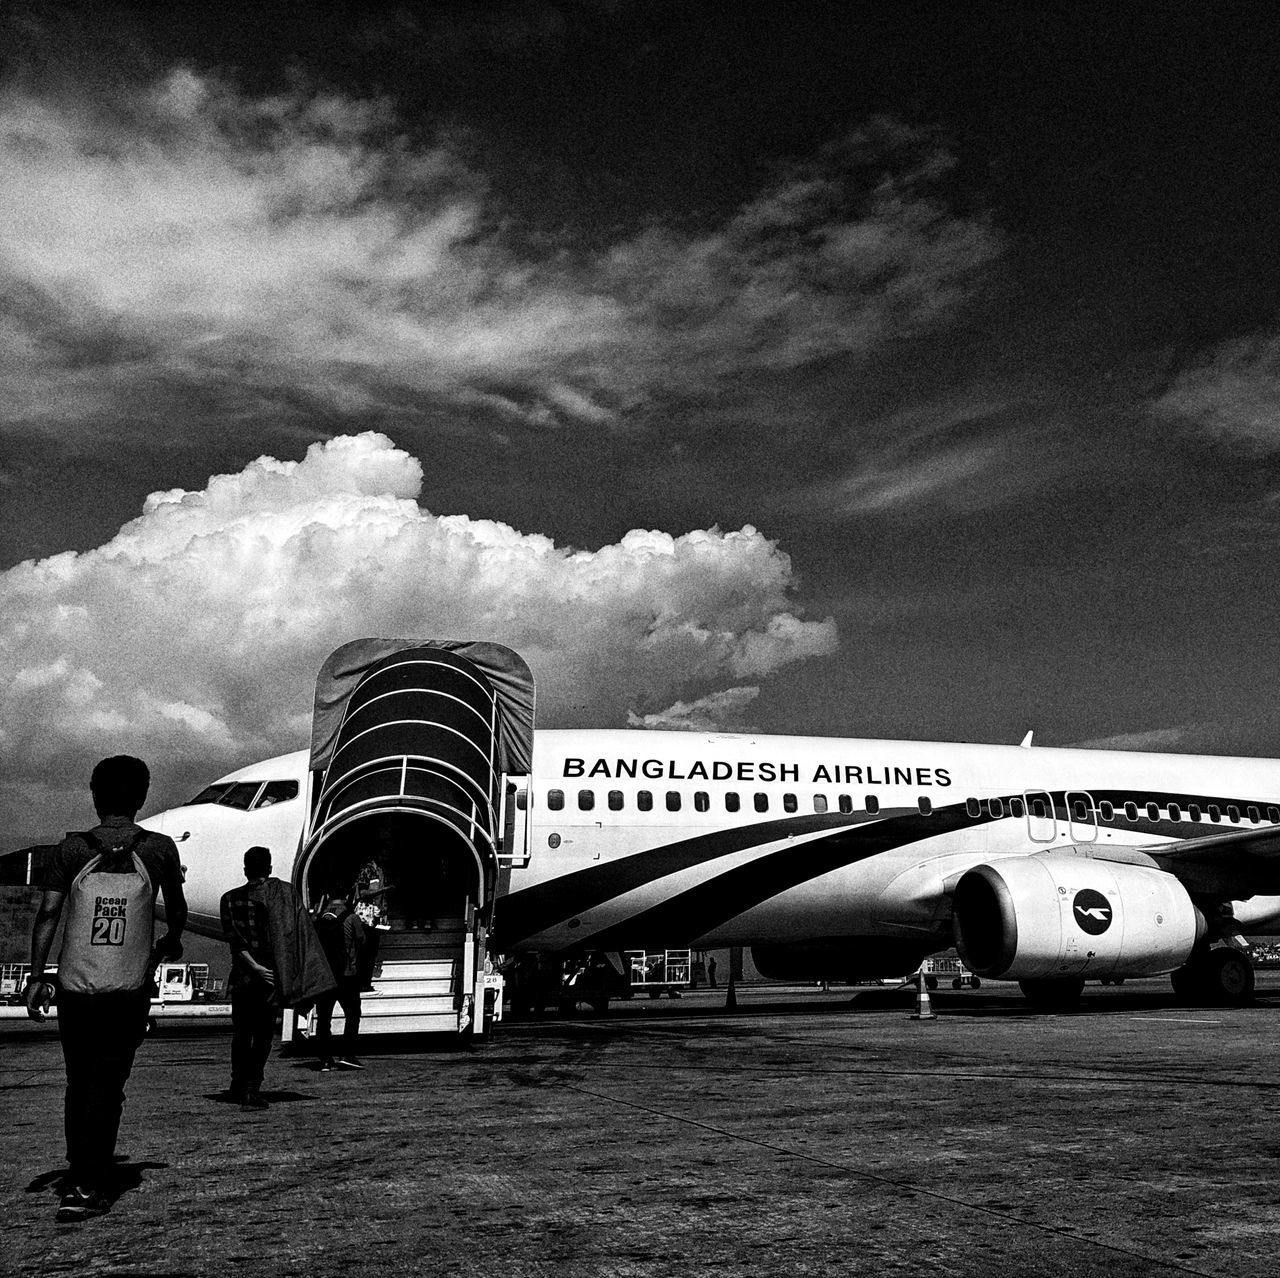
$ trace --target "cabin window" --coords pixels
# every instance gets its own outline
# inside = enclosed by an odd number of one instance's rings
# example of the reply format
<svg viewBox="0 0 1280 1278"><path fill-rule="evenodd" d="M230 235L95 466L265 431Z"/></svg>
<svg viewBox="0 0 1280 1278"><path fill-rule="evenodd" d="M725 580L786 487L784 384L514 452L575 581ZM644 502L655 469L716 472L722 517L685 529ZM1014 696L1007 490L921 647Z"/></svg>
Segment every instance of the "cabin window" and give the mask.
<svg viewBox="0 0 1280 1278"><path fill-rule="evenodd" d="M266 807L296 798L299 792L299 782L292 780L287 781L269 781L254 804L255 809Z"/></svg>
<svg viewBox="0 0 1280 1278"><path fill-rule="evenodd" d="M1024 801L1019 798L1011 798L1009 805L1009 809L1011 817L1021 818L1025 816L1025 808Z"/></svg>
<svg viewBox="0 0 1280 1278"><path fill-rule="evenodd" d="M1160 821L1160 810L1158 804L1149 801L1146 805L1146 814L1151 821Z"/></svg>
<svg viewBox="0 0 1280 1278"><path fill-rule="evenodd" d="M665 801L667 810L671 812L678 812L681 808L681 793L677 791L667 791Z"/></svg>
<svg viewBox="0 0 1280 1278"><path fill-rule="evenodd" d="M1195 822L1199 822L1203 816L1200 807L1196 804L1190 804L1188 808L1188 816L1191 821Z"/></svg>
<svg viewBox="0 0 1280 1278"><path fill-rule="evenodd" d="M1004 815L1004 806L1001 798L990 798L988 801L988 811L991 817L995 819L1001 819Z"/></svg>
<svg viewBox="0 0 1280 1278"><path fill-rule="evenodd" d="M608 806L611 811L621 811L624 807L624 797L622 792L617 790L612 790L608 792Z"/></svg>
<svg viewBox="0 0 1280 1278"><path fill-rule="evenodd" d="M783 803L784 811L793 813L798 810L798 801L795 793L785 793L783 797Z"/></svg>
<svg viewBox="0 0 1280 1278"><path fill-rule="evenodd" d="M593 790L585 789L578 792L578 804L579 810L585 811L589 811L593 809L595 805L595 795Z"/></svg>
<svg viewBox="0 0 1280 1278"><path fill-rule="evenodd" d="M1114 807L1111 802L1103 800L1099 805L1099 809L1102 819L1109 822L1113 820L1115 813Z"/></svg>
<svg viewBox="0 0 1280 1278"><path fill-rule="evenodd" d="M769 798L767 793L763 792L756 792L753 797L754 807L755 811L763 813L768 811L769 807Z"/></svg>
<svg viewBox="0 0 1280 1278"><path fill-rule="evenodd" d="M1130 801L1125 803L1124 808L1126 818L1130 821L1135 823L1138 819L1138 811L1136 803Z"/></svg>
<svg viewBox="0 0 1280 1278"><path fill-rule="evenodd" d="M921 815L930 815L932 811L932 804L930 799L926 796L918 796L918 809Z"/></svg>
<svg viewBox="0 0 1280 1278"><path fill-rule="evenodd" d="M966 812L969 817L975 819L980 818L982 814L982 809L980 801L976 798L971 797L966 799Z"/></svg>
<svg viewBox="0 0 1280 1278"><path fill-rule="evenodd" d="M1238 823L1241 819L1240 810L1238 806L1234 805L1228 805L1227 812L1229 822Z"/></svg>
<svg viewBox="0 0 1280 1278"><path fill-rule="evenodd" d="M694 807L697 812L707 812L710 806L709 793L702 791L697 791L694 795Z"/></svg>
<svg viewBox="0 0 1280 1278"><path fill-rule="evenodd" d="M1248 806L1247 812L1250 822L1257 825L1261 819L1259 809L1255 806Z"/></svg>
<svg viewBox="0 0 1280 1278"><path fill-rule="evenodd" d="M1047 819L1050 814L1045 800L1041 798L1036 798L1031 800L1031 809L1033 817L1040 819Z"/></svg>
<svg viewBox="0 0 1280 1278"><path fill-rule="evenodd" d="M516 808L520 811L528 811L528 805L529 796L527 790L522 789L516 792Z"/></svg>
<svg viewBox="0 0 1280 1278"><path fill-rule="evenodd" d="M1169 802L1168 809L1169 819L1176 822L1181 820L1181 806L1174 802Z"/></svg>
<svg viewBox="0 0 1280 1278"><path fill-rule="evenodd" d="M552 789L548 791L547 801L547 805L550 810L557 811L564 809L565 798L564 793L561 789Z"/></svg>
<svg viewBox="0 0 1280 1278"><path fill-rule="evenodd" d="M1268 821L1274 824L1280 823L1280 808L1269 806L1267 809L1267 815Z"/></svg>
<svg viewBox="0 0 1280 1278"><path fill-rule="evenodd" d="M873 815L879 812L880 806L879 799L873 795L867 795L865 799L865 811L869 814Z"/></svg>
<svg viewBox="0 0 1280 1278"><path fill-rule="evenodd" d="M653 810L653 795L651 791L647 790L639 790L637 793L637 806L638 810L647 812Z"/></svg>
<svg viewBox="0 0 1280 1278"><path fill-rule="evenodd" d="M853 805L852 796L845 794L839 795L838 803L840 812L845 814L852 813L853 809Z"/></svg>
<svg viewBox="0 0 1280 1278"><path fill-rule="evenodd" d="M728 812L738 812L740 809L740 795L735 791L728 791L725 796L725 807Z"/></svg>
<svg viewBox="0 0 1280 1278"><path fill-rule="evenodd" d="M815 813L826 813L828 809L828 801L826 795L816 794L813 797L813 809Z"/></svg>
<svg viewBox="0 0 1280 1278"><path fill-rule="evenodd" d="M1215 804L1210 804L1207 809L1211 822L1216 823L1221 822L1221 810L1219 806Z"/></svg>

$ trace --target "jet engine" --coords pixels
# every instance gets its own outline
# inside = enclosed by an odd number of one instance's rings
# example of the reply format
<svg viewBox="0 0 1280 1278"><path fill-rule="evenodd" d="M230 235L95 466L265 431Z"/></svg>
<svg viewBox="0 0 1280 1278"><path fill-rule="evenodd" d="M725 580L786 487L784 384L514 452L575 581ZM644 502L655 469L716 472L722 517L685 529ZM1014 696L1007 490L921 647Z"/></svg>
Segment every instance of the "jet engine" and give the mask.
<svg viewBox="0 0 1280 1278"><path fill-rule="evenodd" d="M1153 868L1071 854L1050 854L1009 858L974 867L961 876L954 891L953 912L957 950L965 965L982 977L1015 980L1151 976L1181 968L1204 933L1207 922L1180 882L1172 875Z"/></svg>

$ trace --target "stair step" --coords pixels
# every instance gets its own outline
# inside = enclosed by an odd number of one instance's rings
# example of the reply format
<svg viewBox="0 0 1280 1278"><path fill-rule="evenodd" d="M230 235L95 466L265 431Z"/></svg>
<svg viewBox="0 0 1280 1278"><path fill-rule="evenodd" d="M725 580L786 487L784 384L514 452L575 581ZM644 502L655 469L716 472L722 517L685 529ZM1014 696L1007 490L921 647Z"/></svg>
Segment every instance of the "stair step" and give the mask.
<svg viewBox="0 0 1280 1278"><path fill-rule="evenodd" d="M427 978L450 978L462 967L459 959L429 959L425 958L419 960L387 961L383 963L380 974L374 981L375 985L380 981Z"/></svg>
<svg viewBox="0 0 1280 1278"><path fill-rule="evenodd" d="M420 995L453 995L455 984L451 976L440 977L420 977L404 976L388 981L384 977L374 982L374 992L366 991L362 996L362 1004L367 1007L371 1000L390 998L402 998Z"/></svg>

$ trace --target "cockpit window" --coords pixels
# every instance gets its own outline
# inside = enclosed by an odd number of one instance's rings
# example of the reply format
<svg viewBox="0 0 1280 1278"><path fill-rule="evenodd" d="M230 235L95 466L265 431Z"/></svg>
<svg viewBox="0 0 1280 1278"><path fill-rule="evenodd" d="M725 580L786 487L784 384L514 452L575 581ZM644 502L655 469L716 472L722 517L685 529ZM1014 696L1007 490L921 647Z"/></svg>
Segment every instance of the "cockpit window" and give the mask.
<svg viewBox="0 0 1280 1278"><path fill-rule="evenodd" d="M207 787L188 802L189 806L204 804L216 803L224 792L230 789L231 783L221 782Z"/></svg>
<svg viewBox="0 0 1280 1278"><path fill-rule="evenodd" d="M299 784L295 779L286 781L269 781L254 805L255 809L261 808L296 798L299 792Z"/></svg>
<svg viewBox="0 0 1280 1278"><path fill-rule="evenodd" d="M235 783L217 801L220 806L225 806L241 810L249 810L262 784L258 781Z"/></svg>
<svg viewBox="0 0 1280 1278"><path fill-rule="evenodd" d="M241 810L249 810L262 785L261 781L233 783L223 782L209 786L190 801L190 805L207 804L215 804ZM292 785L296 795L297 787L296 781L286 783L273 783Z"/></svg>

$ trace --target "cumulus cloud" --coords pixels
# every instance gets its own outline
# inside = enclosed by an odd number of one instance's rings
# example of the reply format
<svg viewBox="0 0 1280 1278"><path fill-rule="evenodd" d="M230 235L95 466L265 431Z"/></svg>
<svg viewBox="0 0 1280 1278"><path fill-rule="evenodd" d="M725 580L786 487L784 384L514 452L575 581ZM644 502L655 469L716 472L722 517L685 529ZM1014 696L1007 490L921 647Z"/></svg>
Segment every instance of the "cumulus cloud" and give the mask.
<svg viewBox="0 0 1280 1278"><path fill-rule="evenodd" d="M628 711L628 726L649 729L669 729L699 732L734 731L753 731L742 723L742 717L747 707L758 697L760 690L758 685L734 687L715 692L691 702L677 701L663 711L645 714Z"/></svg>
<svg viewBox="0 0 1280 1278"><path fill-rule="evenodd" d="M746 372L783 370L835 354L864 355L949 313L1000 249L986 221L952 215L933 195L951 161L935 138L878 120L787 169L723 223L692 232L655 226L601 250L521 236L512 216L446 138L430 146L408 140L391 105L316 91L254 98L217 79L179 68L144 92L119 90L113 103L57 101L10 90L0 102L0 330L0 392L8 421L42 429L138 429L140 416L164 431L181 430L198 392L228 429L298 403L344 421L378 408L411 412L429 402L486 405L525 424L610 428L634 419L656 400L706 390Z"/></svg>
<svg viewBox="0 0 1280 1278"><path fill-rule="evenodd" d="M122 751L143 755L157 772L157 801L172 802L213 774L306 744L315 674L326 655L341 643L366 635L489 639L508 644L527 658L539 683L539 722L607 725L703 688L767 676L789 663L835 650L834 622L804 620L795 606L789 557L753 528L694 531L681 536L638 529L595 551L556 546L550 538L464 515L436 515L418 505L423 466L381 434L367 433L312 446L300 462L261 457L238 473L214 476L201 491L161 491L148 498L142 513L99 549L25 562L0 575L0 805L12 838L38 837L82 815L84 782L97 756ZM739 687L686 707L687 717L740 708L754 689Z"/></svg>
<svg viewBox="0 0 1280 1278"><path fill-rule="evenodd" d="M1157 416L1185 421L1221 439L1258 452L1273 452L1280 448L1280 336L1266 335L1225 343L1204 363L1182 371L1152 406Z"/></svg>

